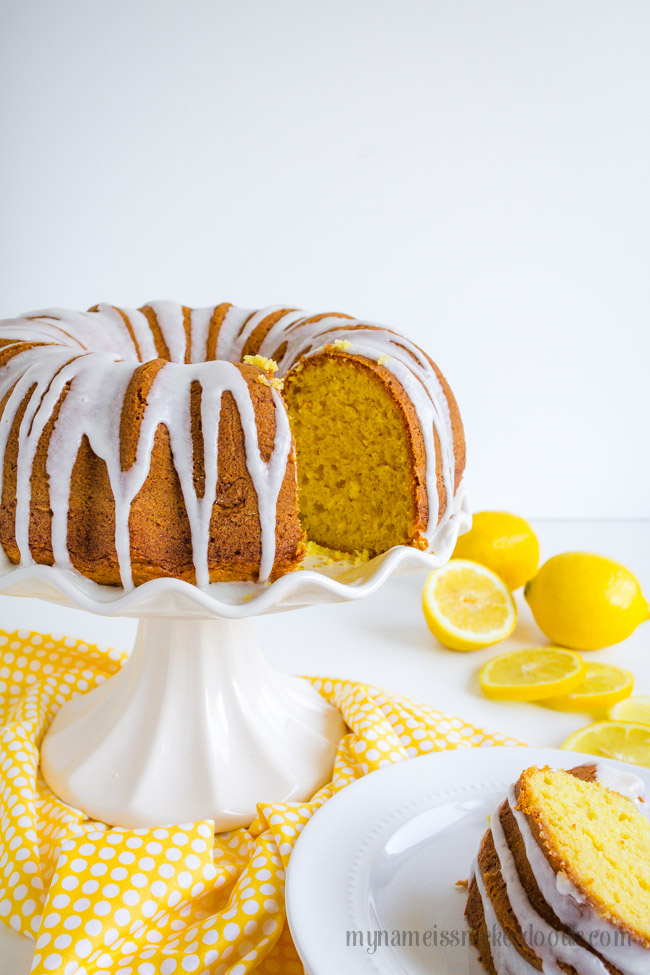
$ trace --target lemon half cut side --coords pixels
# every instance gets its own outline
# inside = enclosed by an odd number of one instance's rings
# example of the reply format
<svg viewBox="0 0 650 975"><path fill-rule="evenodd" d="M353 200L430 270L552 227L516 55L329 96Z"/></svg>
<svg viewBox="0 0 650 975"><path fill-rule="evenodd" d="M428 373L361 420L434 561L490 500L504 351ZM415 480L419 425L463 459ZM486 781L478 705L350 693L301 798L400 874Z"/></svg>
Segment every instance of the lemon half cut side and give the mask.
<svg viewBox="0 0 650 975"><path fill-rule="evenodd" d="M443 645L451 649L463 651L478 649L495 643L508 637L516 626L517 614L513 598L507 586L495 573L483 566L469 560L453 559L444 566L431 572L426 580L422 595L423 611L430 630Z"/></svg>

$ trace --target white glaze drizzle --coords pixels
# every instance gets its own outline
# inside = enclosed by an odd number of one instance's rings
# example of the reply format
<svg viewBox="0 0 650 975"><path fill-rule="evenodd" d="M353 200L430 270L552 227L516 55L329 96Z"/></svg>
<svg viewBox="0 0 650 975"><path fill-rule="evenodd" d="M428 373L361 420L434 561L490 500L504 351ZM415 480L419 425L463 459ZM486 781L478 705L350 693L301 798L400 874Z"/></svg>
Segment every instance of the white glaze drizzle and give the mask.
<svg viewBox="0 0 650 975"><path fill-rule="evenodd" d="M119 311L108 305L100 304L98 313L109 314L111 310L119 321L117 325L125 330L132 346L133 354L123 356L127 359L132 359L134 354L140 363L156 359L158 355L153 334L149 322L144 313L139 310L121 308L121 312L125 315L131 327L135 339L135 343L128 333L128 329Z"/></svg>
<svg viewBox="0 0 650 975"><path fill-rule="evenodd" d="M481 897L491 954L496 971L501 975L539 975L538 970L527 961L518 951L498 920L492 904L485 887L478 864L475 864L469 880L475 879Z"/></svg>
<svg viewBox="0 0 650 975"><path fill-rule="evenodd" d="M571 939L567 944L568 936L563 932L558 932L536 912L532 905L518 872L515 860L506 838L497 808L490 818L490 827L495 849L499 862L502 877L506 887L510 905L524 935L530 932L531 936L529 946L541 960L543 975L565 975L557 962L562 962L575 968L579 975L609 975L607 968L597 956Z"/></svg>
<svg viewBox="0 0 650 975"><path fill-rule="evenodd" d="M508 802L522 837L527 857L542 895L560 921L590 944L597 946L599 953L625 975L647 975L650 970L650 950L626 937L616 926L602 918L564 874L556 874L536 840L525 814L517 808L514 784L508 792ZM621 946L621 938L625 936L625 942Z"/></svg>
<svg viewBox="0 0 650 975"><path fill-rule="evenodd" d="M209 334L209 329L214 309L210 307L202 308L192 309L190 322L191 332L190 363L197 363L206 361L207 345Z"/></svg>
<svg viewBox="0 0 650 975"><path fill-rule="evenodd" d="M34 386L34 391L26 407L19 434L25 454L29 453L33 461L33 440L29 442L28 431L34 414L51 381L73 360L75 353L73 349L55 345L30 349L26 348L13 356L1 371L0 396L9 395L3 411L0 426L0 456L4 457L6 446L16 413L29 390ZM29 549L28 538L28 521L17 498L15 522L15 531L21 563L29 564L33 562ZM20 457L17 470L17 488L21 493L21 498L26 497L28 507L31 496L31 485L30 480L31 466L24 455L22 466ZM2 556L4 566L10 563L3 549ZM0 470L0 479L4 472Z"/></svg>
<svg viewBox="0 0 650 975"><path fill-rule="evenodd" d="M634 773L615 768L602 762L596 762L595 767L595 778L604 786L623 795L632 801L637 808L646 818L650 818L649 804L645 801L646 791L645 784L641 778Z"/></svg>
<svg viewBox="0 0 650 975"><path fill-rule="evenodd" d="M67 384L47 455L52 520L52 542L55 564L70 569L67 534L71 474L82 439L86 435L95 454L105 462L115 501L115 544L123 587L132 588L128 521L132 503L147 477L155 432L161 423L167 427L190 526L197 585L209 583L208 545L218 474L217 441L222 394L231 392L240 414L245 442L246 463L258 497L262 544L259 581L268 579L275 560L275 532L277 501L292 441L287 414L278 392L272 390L276 422L274 449L267 464L261 458L253 405L249 389L237 366L255 329L283 307L251 310L229 307L220 326L216 351L218 361L205 362L211 320L217 306L191 310L190 335L186 334L182 304L150 301L171 361L161 367L148 394L132 467L121 471L119 430L123 398L137 364L159 358L153 331L144 312L101 304L92 313L49 309L0 323L0 340L14 344L38 342L47 344L15 354L0 371L0 398L11 390L0 423L0 457L4 452L14 417L29 389L36 385L20 425L15 530L21 563L34 561L28 548L32 466L40 437ZM281 377L302 357L315 354L338 339L350 342L349 353L379 360L397 377L415 407L426 447L429 524L425 532L430 548L454 535L465 514L463 491L454 496L455 463L449 406L438 376L425 355L408 340L370 323L330 315L314 323L304 311L286 311L269 330L258 352L269 358L285 341L288 346L278 362ZM191 383L201 384L202 439L205 462L205 493L199 498L194 487L190 410ZM434 430L438 436L447 501L444 517L439 519Z"/></svg>
<svg viewBox="0 0 650 975"><path fill-rule="evenodd" d="M227 311L219 331L216 349L216 358L232 361L240 361L244 342L237 343L241 350L237 355L235 351L237 339L247 320L256 313L252 310L231 306ZM277 309L269 308L264 310L268 315Z"/></svg>
<svg viewBox="0 0 650 975"><path fill-rule="evenodd" d="M148 304L155 314L162 337L169 353L171 363L181 364L185 362L186 342L183 307L179 304L171 301L155 301Z"/></svg>

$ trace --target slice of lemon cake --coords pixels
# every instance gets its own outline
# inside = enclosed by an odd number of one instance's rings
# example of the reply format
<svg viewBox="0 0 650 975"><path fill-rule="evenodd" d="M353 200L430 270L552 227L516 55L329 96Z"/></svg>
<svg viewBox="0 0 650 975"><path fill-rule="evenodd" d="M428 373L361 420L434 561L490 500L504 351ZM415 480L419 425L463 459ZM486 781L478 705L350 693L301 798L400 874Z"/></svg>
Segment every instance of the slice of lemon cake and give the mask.
<svg viewBox="0 0 650 975"><path fill-rule="evenodd" d="M645 816L643 782L636 776L600 764L581 766L570 771L533 768L526 769L489 821L470 880L466 916L483 967L492 975L624 975L648 975L650 971L650 820Z"/></svg>

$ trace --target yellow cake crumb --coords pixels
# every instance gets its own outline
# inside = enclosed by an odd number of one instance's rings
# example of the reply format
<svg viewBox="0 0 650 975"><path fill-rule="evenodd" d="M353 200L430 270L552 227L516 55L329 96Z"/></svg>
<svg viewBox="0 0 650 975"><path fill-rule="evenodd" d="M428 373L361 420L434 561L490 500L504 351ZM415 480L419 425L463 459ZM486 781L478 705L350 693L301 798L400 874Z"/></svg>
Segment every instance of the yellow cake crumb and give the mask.
<svg viewBox="0 0 650 975"><path fill-rule="evenodd" d="M387 354L382 354L378 359L377 361L379 365L383 365L387 362L389 358Z"/></svg>
<svg viewBox="0 0 650 975"><path fill-rule="evenodd" d="M345 351L351 348L351 342L348 340L336 339L333 344L334 348L339 349L337 350Z"/></svg>
<svg viewBox="0 0 650 975"><path fill-rule="evenodd" d="M243 361L248 364L259 368L272 375L277 371L278 367L277 363L272 359L267 358L261 355L245 355Z"/></svg>
<svg viewBox="0 0 650 975"><path fill-rule="evenodd" d="M255 382L280 391L283 389L284 384L284 380L278 377L270 378L265 375L261 374L256 377Z"/></svg>
<svg viewBox="0 0 650 975"><path fill-rule="evenodd" d="M321 565L330 565L340 561L350 565L356 565L366 563L371 557L371 553L367 550L359 550L350 552L337 550L320 545L312 541L307 542L305 556L318 558Z"/></svg>
<svg viewBox="0 0 650 975"><path fill-rule="evenodd" d="M371 557L396 545L415 543L413 527L417 517L413 486L413 463L411 447L400 406L371 369L362 367L351 357L333 356L321 358L305 357L300 371L291 369L283 393L296 446L298 487L301 524L309 539L336 552L369 552Z"/></svg>
<svg viewBox="0 0 650 975"><path fill-rule="evenodd" d="M629 799L597 782L585 781L563 770L529 768L523 772L519 781L518 807L533 822L536 834L555 871L562 871L604 919L630 933L646 947L650 949L650 885L647 879L647 865L650 860L650 824Z"/></svg>

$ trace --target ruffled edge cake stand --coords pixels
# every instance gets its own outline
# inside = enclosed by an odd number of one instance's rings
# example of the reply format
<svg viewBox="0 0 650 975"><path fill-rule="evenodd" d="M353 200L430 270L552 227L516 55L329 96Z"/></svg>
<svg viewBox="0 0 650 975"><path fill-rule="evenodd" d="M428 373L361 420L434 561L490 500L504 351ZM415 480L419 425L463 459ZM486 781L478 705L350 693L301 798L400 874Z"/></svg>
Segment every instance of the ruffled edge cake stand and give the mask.
<svg viewBox="0 0 650 975"><path fill-rule="evenodd" d="M449 559L458 534L469 527L470 517L463 503L438 538L435 555L400 545L359 566L306 559L302 568L264 586L254 583L216 583L202 589L178 579L158 579L130 591L98 585L69 570L37 565L14 566L0 573L0 594L45 599L101 615L139 618L134 650L120 672L96 688L67 702L57 713L41 744L41 768L47 783L58 796L93 819L123 827L144 827L210 819L218 831L251 824L259 802L304 801L329 780L338 743L346 730L341 717L307 681L272 670L256 640L251 617L323 603L357 600L374 593L392 574L437 567Z"/></svg>

